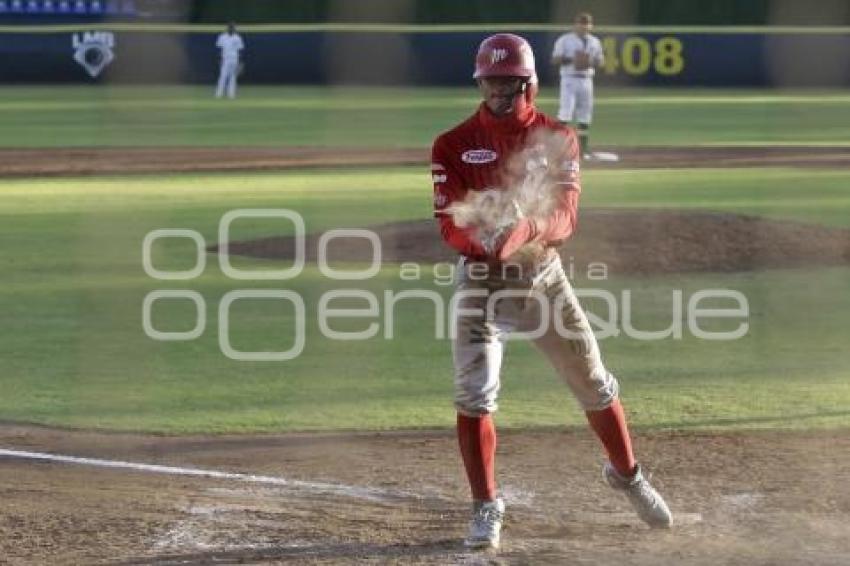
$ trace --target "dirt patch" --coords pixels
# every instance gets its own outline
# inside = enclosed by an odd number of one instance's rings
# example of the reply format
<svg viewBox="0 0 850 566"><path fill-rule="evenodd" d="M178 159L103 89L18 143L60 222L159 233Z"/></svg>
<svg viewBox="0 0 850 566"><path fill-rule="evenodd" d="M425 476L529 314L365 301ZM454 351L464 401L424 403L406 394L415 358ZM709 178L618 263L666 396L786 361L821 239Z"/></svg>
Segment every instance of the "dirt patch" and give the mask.
<svg viewBox="0 0 850 566"><path fill-rule="evenodd" d="M89 147L53 149L0 149L0 176L86 175L173 172L279 170L314 167L401 165L421 165L425 172L430 153L427 148L263 147L223 147L103 148ZM586 167L621 168L742 167L775 166L804 167L850 167L850 147L650 147L602 148L619 153L620 163L588 163Z"/></svg>
<svg viewBox="0 0 850 566"><path fill-rule="evenodd" d="M565 265L571 265L576 273L587 273L590 264L605 264L609 274L649 274L679 272L728 272L790 267L850 264L850 230L831 228L789 221L777 221L756 217L721 213L648 210L586 209L581 212L578 233L560 249ZM433 219L393 223L370 227L381 239L382 261L433 263L454 260L455 254L443 243ZM291 237L271 237L255 240L229 243L230 253L272 259L291 259L296 247ZM374 253L370 244L363 238L339 238L328 246L328 261L371 261ZM309 235L306 242L307 260L316 261L319 235ZM209 251L218 251L214 245Z"/></svg>
<svg viewBox="0 0 850 566"><path fill-rule="evenodd" d="M282 170L299 168L357 166L402 165L427 165L429 156L428 151L418 148L397 149L385 148L334 148L312 147L261 148L239 147L228 148L170 147L166 148L97 148L61 149L0 149L0 176L86 175L173 172L212 172Z"/></svg>
<svg viewBox="0 0 850 566"><path fill-rule="evenodd" d="M850 147L812 147L800 146L766 147L703 146L695 147L671 146L646 146L644 147L612 148L608 150L619 154L621 161L617 163L586 163L586 167L652 168L679 168L698 167L721 168L748 167L832 167L841 168L850 167Z"/></svg>
<svg viewBox="0 0 850 566"><path fill-rule="evenodd" d="M0 447L260 474L304 482L281 486L143 473L0 457L0 556L9 564L58 563L163 564L264 562L313 564L368 563L428 564L485 563L480 557L466 553L460 545L467 519L467 491L452 432L169 438L5 426L0 431ZM550 430L502 433L499 449L500 488L509 503L503 549L490 563L653 564L844 564L850 532L850 435L846 432L638 433L635 447L676 515L677 525L669 532L650 531L638 521L622 496L604 486L599 475L603 453L593 438L585 432ZM323 492L308 481L373 490L374 497Z"/></svg>

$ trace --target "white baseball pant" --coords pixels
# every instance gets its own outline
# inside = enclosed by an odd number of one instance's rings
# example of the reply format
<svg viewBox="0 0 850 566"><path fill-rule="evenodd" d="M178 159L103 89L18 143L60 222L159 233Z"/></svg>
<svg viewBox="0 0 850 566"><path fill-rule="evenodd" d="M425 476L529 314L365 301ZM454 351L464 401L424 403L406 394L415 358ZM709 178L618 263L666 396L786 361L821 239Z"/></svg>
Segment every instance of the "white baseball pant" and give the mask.
<svg viewBox="0 0 850 566"><path fill-rule="evenodd" d="M560 102L558 114L558 120L564 122L573 122L585 124L590 124L592 120L593 104L593 82L592 78L569 76L561 76L560 97Z"/></svg>
<svg viewBox="0 0 850 566"><path fill-rule="evenodd" d="M235 98L236 94L238 67L238 59L223 59L221 63L220 71L216 93L216 97L221 98L226 93L229 98Z"/></svg>
<svg viewBox="0 0 850 566"><path fill-rule="evenodd" d="M547 357L559 376L564 380L584 410L595 411L607 408L619 394L618 380L604 368L597 342L586 316L565 274L560 257L553 249L539 264L525 269L521 277L503 277L502 270L491 270L486 278L473 277L474 265L461 260L457 272L456 297L457 307L453 309L453 354L455 370L455 407L462 415L473 416L496 412L500 383L500 372L506 339L513 332L532 332L529 338Z"/></svg>

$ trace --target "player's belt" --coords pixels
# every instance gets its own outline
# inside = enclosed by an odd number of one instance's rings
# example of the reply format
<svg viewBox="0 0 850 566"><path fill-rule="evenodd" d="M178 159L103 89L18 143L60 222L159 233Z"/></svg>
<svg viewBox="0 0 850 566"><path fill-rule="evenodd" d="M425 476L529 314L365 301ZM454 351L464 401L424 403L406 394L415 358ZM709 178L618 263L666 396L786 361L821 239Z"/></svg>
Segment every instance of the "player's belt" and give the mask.
<svg viewBox="0 0 850 566"><path fill-rule="evenodd" d="M525 273L532 276L536 271L535 269L549 262L553 257L558 255L556 247L550 245L546 247L541 255L533 259L528 263L522 264L510 261L504 262L483 256L479 257L477 256L461 255L463 265L468 268L475 263L477 269L498 277L500 273L509 277L515 276L512 268L520 268L520 273Z"/></svg>
<svg viewBox="0 0 850 566"><path fill-rule="evenodd" d="M495 266L502 266L505 262L485 256L458 254L464 263L484 263ZM564 240L557 240L548 243L545 247L540 255L536 259L540 261L558 254L558 248L563 244Z"/></svg>
<svg viewBox="0 0 850 566"><path fill-rule="evenodd" d="M568 76L576 78L590 78L590 76L588 75L580 74L576 73L572 73Z"/></svg>

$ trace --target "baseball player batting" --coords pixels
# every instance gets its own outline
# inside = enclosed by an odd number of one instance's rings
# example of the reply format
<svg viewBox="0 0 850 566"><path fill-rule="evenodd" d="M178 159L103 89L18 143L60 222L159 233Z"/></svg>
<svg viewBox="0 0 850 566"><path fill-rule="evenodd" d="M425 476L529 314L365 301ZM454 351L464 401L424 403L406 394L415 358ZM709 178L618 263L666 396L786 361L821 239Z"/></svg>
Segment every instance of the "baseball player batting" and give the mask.
<svg viewBox="0 0 850 566"><path fill-rule="evenodd" d="M216 47L220 49L220 70L216 93L216 97L220 98L224 96L226 91L227 96L232 99L236 97L237 83L237 78L239 74L241 54L245 47L244 43L240 35L236 31L234 23L229 23L227 27L227 31L219 35L216 42Z"/></svg>
<svg viewBox="0 0 850 566"><path fill-rule="evenodd" d="M568 280L556 249L576 228L580 184L578 144L573 130L536 110L537 77L532 49L522 37L499 33L484 40L477 51L474 74L484 101L473 115L435 140L432 151L435 213L444 241L460 254L456 287L457 308L453 310L453 359L458 442L474 505L466 546L473 548L498 548L505 507L498 494L495 474L496 432L494 424L504 344L510 333L541 328L541 321L550 321L533 340L583 407L591 427L606 450L609 460L602 472L609 486L624 492L642 520L655 527L670 527L673 518L663 499L649 483L634 457L624 411L618 396L618 380L604 367L594 334ZM536 187L527 178L543 179L552 197L547 214L531 213L520 197L507 199L494 225L476 225L468 207L491 205L512 189L518 195ZM511 187L522 179L520 192Z"/></svg>
<svg viewBox="0 0 850 566"><path fill-rule="evenodd" d="M552 64L560 68L560 101L558 113L558 120L566 124L574 124L578 132L580 147L583 158L587 160L594 158L589 145L589 132L593 110L593 79L596 69L604 64L604 57L602 45L599 39L590 33L593 27L592 15L583 11L575 17L573 31L560 36L555 42L552 55Z"/></svg>

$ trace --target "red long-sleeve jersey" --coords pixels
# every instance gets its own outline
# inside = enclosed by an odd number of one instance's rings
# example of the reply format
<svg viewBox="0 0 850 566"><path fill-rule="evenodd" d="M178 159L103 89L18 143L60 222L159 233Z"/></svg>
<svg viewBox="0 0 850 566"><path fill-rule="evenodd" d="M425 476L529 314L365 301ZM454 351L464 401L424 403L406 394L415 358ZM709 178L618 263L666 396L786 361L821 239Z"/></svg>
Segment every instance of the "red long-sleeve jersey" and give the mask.
<svg viewBox="0 0 850 566"><path fill-rule="evenodd" d="M494 116L483 102L478 111L459 125L439 136L433 144L431 169L434 186L434 213L439 222L444 240L461 254L476 260L505 258L488 256L471 228L458 228L446 210L453 202L462 201L469 191L477 191L504 186L502 179L504 168L510 155L523 149L529 134L539 128L547 128L568 138L566 161L572 165L563 171L564 178L557 184L563 188L558 209L544 222L519 222L509 237L515 247L527 242L536 241L548 245L553 245L568 238L575 230L580 189L578 144L572 130L530 106L520 115ZM500 256L498 249L493 255Z"/></svg>

